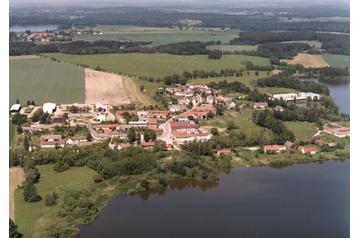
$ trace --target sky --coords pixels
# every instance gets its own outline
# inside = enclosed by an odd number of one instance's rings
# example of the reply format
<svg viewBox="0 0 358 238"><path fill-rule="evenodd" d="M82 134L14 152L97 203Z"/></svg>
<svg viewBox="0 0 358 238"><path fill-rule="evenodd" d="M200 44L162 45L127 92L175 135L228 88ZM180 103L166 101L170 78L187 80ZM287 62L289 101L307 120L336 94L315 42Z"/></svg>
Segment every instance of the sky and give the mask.
<svg viewBox="0 0 358 238"><path fill-rule="evenodd" d="M298 5L302 6L303 4L306 5L339 4L343 4L348 5L350 0L299 0L301 1L293 0L173 0L106 0L40 0L10 0L10 6L33 6L37 5L50 6L74 6L78 5L83 6L85 5L93 7L98 6L143 6L169 6L174 5L178 6L182 5L193 6L200 6L207 7L211 5L231 5L247 7L250 6L280 6L282 7L287 6Z"/></svg>

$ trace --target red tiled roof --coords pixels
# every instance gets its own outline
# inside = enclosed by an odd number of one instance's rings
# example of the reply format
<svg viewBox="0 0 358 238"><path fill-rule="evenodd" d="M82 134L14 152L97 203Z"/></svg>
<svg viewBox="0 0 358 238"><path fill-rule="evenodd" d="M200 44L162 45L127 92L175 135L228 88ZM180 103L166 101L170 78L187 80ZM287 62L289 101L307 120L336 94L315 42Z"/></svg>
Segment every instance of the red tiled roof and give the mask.
<svg viewBox="0 0 358 238"><path fill-rule="evenodd" d="M315 146L301 146L298 148L301 152L304 148L305 153L306 152L307 154L307 152L311 152L318 151L318 148Z"/></svg>
<svg viewBox="0 0 358 238"><path fill-rule="evenodd" d="M264 150L275 151L281 150L285 150L286 148L286 146L284 145L266 145L265 147L264 145Z"/></svg>
<svg viewBox="0 0 358 238"><path fill-rule="evenodd" d="M172 131L178 130L181 129L193 129L191 128L195 129L199 127L198 126L189 121L181 121L177 122L171 122L170 125Z"/></svg>

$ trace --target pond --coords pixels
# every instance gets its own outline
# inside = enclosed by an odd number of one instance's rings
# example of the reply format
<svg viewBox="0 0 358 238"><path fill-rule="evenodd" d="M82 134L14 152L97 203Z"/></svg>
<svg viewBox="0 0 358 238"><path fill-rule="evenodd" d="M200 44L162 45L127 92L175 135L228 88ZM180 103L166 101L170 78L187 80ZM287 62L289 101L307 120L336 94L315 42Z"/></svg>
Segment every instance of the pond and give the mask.
<svg viewBox="0 0 358 238"><path fill-rule="evenodd" d="M237 168L230 173L222 175L219 184L199 184L192 181L176 183L165 190L160 192L138 194L131 196L119 195L114 197L93 223L80 226L80 238L115 237L213 237L244 237L249 238L260 237L289 238L315 237L334 238L338 237L342 238L349 237L349 160L343 162L329 161L321 164L315 163L294 165L281 169L274 169L269 167L251 168Z"/></svg>

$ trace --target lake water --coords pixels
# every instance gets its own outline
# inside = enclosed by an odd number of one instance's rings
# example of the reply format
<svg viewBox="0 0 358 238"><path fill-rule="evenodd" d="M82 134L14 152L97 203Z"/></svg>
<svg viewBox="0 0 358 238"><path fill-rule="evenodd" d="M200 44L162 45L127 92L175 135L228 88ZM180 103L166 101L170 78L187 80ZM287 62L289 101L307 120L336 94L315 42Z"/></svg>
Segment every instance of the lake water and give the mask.
<svg viewBox="0 0 358 238"><path fill-rule="evenodd" d="M15 25L10 27L9 31L16 32L25 32L27 30L34 31L38 31L53 30L57 29L58 25L31 25L27 26Z"/></svg>
<svg viewBox="0 0 358 238"><path fill-rule="evenodd" d="M274 169L269 167L253 168L239 168L234 170L229 174L222 175L219 184L179 183L160 193L147 193L130 196L120 195L114 197L93 223L80 226L80 238L149 237L161 238L168 237L184 237L188 238L207 237L282 238L344 238L349 237L349 161L340 162L330 161L321 164L315 163L295 165L280 169Z"/></svg>

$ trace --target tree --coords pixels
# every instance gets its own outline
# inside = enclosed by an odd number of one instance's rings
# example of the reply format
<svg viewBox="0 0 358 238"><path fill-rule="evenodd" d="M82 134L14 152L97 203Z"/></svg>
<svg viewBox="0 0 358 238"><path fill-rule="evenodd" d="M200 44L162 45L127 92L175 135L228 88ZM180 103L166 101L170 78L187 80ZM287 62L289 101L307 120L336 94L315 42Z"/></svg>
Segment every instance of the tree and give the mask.
<svg viewBox="0 0 358 238"><path fill-rule="evenodd" d="M128 132L127 137L129 142L132 143L136 140L136 132L134 128L130 128Z"/></svg>
<svg viewBox="0 0 358 238"><path fill-rule="evenodd" d="M16 125L21 125L27 121L27 116L22 114L16 113L17 114L13 115L12 119L12 123Z"/></svg>
<svg viewBox="0 0 358 238"><path fill-rule="evenodd" d="M37 183L39 180L41 176L40 172L39 171L36 167L26 167L25 170L25 174L26 180L31 181L33 183Z"/></svg>
<svg viewBox="0 0 358 238"><path fill-rule="evenodd" d="M220 50L211 50L213 51L209 51L208 56L209 59L220 59L222 56L222 51Z"/></svg>
<svg viewBox="0 0 358 238"><path fill-rule="evenodd" d="M236 129L236 126L234 122L233 121L229 121L227 127L228 130L231 130Z"/></svg>
<svg viewBox="0 0 358 238"><path fill-rule="evenodd" d="M27 151L29 151L30 144L29 141L27 134L24 139L24 149Z"/></svg>
<svg viewBox="0 0 358 238"><path fill-rule="evenodd" d="M213 136L218 136L219 134L219 132L217 128L216 127L212 127L214 128L211 128L211 134L215 135Z"/></svg>
<svg viewBox="0 0 358 238"><path fill-rule="evenodd" d="M31 180L27 180L29 181L26 181L23 190L23 195L25 202L37 202L41 200L41 197L39 196L36 188Z"/></svg>
<svg viewBox="0 0 358 238"><path fill-rule="evenodd" d="M10 218L9 221L9 237L12 238L20 238L24 236L22 234L18 232L17 227L17 226Z"/></svg>
<svg viewBox="0 0 358 238"><path fill-rule="evenodd" d="M19 99L16 99L16 104L20 104L20 103Z"/></svg>
<svg viewBox="0 0 358 238"><path fill-rule="evenodd" d="M45 201L45 205L49 207L50 206L52 206L56 204L58 197L58 195L54 192L47 194L46 197Z"/></svg>
<svg viewBox="0 0 358 238"><path fill-rule="evenodd" d="M141 92L144 92L145 87L143 86L145 85L140 85L139 87Z"/></svg>

